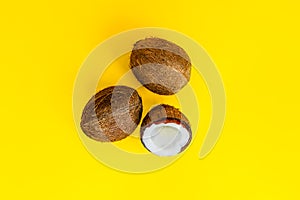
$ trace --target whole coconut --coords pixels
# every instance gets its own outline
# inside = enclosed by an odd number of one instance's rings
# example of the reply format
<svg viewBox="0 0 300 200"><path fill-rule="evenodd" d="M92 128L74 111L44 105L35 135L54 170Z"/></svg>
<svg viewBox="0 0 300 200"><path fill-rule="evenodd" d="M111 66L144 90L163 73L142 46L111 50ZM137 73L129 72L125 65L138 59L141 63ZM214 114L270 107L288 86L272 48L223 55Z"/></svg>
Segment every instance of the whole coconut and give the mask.
<svg viewBox="0 0 300 200"><path fill-rule="evenodd" d="M155 93L162 95L171 95L176 93L186 85L190 79L191 71L191 62L189 57L186 52L182 48L175 44L171 42L164 39L156 38L146 38L135 43L130 58L130 67L136 77L146 88Z"/></svg>
<svg viewBox="0 0 300 200"><path fill-rule="evenodd" d="M80 124L83 131L87 136L95 140L103 142L112 142L121 140L125 138L129 135L135 130L141 119L142 111L142 100L137 91L132 88L125 86L113 86L102 90L95 94L88 102L84 108L83 111Z"/></svg>

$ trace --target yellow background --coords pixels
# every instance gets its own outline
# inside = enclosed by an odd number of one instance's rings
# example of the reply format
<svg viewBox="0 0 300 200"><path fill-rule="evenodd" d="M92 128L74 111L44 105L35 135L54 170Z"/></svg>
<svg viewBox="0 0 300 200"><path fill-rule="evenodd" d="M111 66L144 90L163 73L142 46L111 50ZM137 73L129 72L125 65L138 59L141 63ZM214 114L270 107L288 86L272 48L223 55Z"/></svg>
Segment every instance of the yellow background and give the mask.
<svg viewBox="0 0 300 200"><path fill-rule="evenodd" d="M0 63L1 106L0 171L0 199L81 199L85 198L104 199L241 199L300 199L299 188L300 173L299 122L299 45L299 3L295 1L223 1L219 0L201 1L129 1L16 1L0 3L0 41L1 46ZM122 31L145 26L155 26L173 29L192 37L206 49L218 67L224 81L227 98L227 112L224 130L216 147L209 156L200 161L196 156L202 141L196 141L183 157L169 167L154 173L135 175L123 173L109 169L94 159L84 148L77 134L72 115L72 93L74 81L81 64L93 48L107 38Z"/></svg>

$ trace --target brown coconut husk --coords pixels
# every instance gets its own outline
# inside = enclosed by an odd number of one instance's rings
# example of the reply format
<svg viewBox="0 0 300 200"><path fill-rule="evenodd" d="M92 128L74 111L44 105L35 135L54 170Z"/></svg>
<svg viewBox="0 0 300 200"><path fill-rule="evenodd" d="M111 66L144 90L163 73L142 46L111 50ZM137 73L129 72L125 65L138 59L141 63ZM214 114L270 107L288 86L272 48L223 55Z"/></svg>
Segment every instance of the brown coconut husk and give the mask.
<svg viewBox="0 0 300 200"><path fill-rule="evenodd" d="M157 38L146 38L135 43L130 58L130 67L136 77L146 88L155 93L162 95L171 95L176 93L186 85L190 79L191 71L191 62L189 57L184 49L173 43L163 39Z"/></svg>
<svg viewBox="0 0 300 200"><path fill-rule="evenodd" d="M181 125L188 131L190 135L189 140L186 145L181 148L181 152L186 149L186 148L189 144L191 142L192 136L192 132L191 128L190 123L186 116L176 108L172 106L165 104L161 104L157 106L156 106L149 111L144 118L141 125L140 131L140 135L142 143L144 144L142 139L145 129L149 127L153 124L158 124L165 123L163 124L171 123L175 123ZM145 145L144 146L147 148Z"/></svg>
<svg viewBox="0 0 300 200"><path fill-rule="evenodd" d="M132 88L125 86L112 86L100 91L93 96L89 101L83 110L80 124L83 131L87 136L95 140L103 142L112 142L121 140L125 138L129 135L135 130L141 119L142 111L142 100L137 91Z"/></svg>

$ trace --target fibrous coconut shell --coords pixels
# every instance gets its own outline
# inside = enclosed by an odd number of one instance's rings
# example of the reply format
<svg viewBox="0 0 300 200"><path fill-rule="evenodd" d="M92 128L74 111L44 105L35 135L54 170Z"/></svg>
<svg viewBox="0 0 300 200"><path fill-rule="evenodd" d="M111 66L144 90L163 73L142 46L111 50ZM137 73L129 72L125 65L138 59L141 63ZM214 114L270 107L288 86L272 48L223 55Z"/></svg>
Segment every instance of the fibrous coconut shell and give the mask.
<svg viewBox="0 0 300 200"><path fill-rule="evenodd" d="M155 93L162 95L171 95L176 93L186 85L190 79L191 71L191 62L189 57L184 49L173 43L164 39L158 38L146 38L135 43L130 58L130 67L136 77L146 88Z"/></svg>
<svg viewBox="0 0 300 200"><path fill-rule="evenodd" d="M125 138L129 135L135 130L141 119L142 111L142 100L137 91L132 88L125 86L113 86L102 90L95 94L88 102L84 108L83 111L80 124L83 131L87 136L95 140L103 142L112 142L121 140Z"/></svg>

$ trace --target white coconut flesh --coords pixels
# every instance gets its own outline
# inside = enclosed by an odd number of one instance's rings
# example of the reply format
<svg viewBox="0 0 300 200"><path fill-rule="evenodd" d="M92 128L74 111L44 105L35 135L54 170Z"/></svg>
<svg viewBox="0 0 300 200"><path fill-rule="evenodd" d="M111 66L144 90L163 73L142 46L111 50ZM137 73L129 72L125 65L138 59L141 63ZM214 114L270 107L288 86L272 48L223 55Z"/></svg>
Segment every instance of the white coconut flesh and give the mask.
<svg viewBox="0 0 300 200"><path fill-rule="evenodd" d="M155 154L159 156L172 156L180 153L181 152L183 147L188 143L190 138L190 134L186 128L179 124L173 123L163 123L157 124L153 123L153 124L146 128L142 136L142 140L145 147L150 151Z"/></svg>

